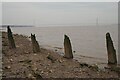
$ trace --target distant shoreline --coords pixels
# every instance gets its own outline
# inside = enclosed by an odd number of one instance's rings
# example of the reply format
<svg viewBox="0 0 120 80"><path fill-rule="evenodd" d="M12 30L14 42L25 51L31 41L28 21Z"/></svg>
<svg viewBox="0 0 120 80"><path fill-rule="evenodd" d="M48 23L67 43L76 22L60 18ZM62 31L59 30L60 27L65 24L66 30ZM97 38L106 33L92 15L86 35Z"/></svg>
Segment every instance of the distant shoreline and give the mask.
<svg viewBox="0 0 120 80"><path fill-rule="evenodd" d="M15 27L35 27L32 25L0 25L0 27L8 27L6 26Z"/></svg>

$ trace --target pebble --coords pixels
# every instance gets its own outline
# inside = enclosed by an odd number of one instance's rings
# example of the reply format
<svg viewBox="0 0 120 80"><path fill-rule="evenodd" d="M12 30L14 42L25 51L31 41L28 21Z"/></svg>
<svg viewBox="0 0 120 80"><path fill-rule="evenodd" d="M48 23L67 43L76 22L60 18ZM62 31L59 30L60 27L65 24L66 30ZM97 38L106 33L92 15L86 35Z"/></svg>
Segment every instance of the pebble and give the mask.
<svg viewBox="0 0 120 80"><path fill-rule="evenodd" d="M9 69L12 68L10 67L12 66L8 66L4 68Z"/></svg>
<svg viewBox="0 0 120 80"><path fill-rule="evenodd" d="M28 78L31 78L32 76L32 74L28 74Z"/></svg>
<svg viewBox="0 0 120 80"><path fill-rule="evenodd" d="M17 45L16 45L16 47L21 47Z"/></svg>
<svg viewBox="0 0 120 80"><path fill-rule="evenodd" d="M33 54L36 55L38 54Z"/></svg>
<svg viewBox="0 0 120 80"><path fill-rule="evenodd" d="M73 51L74 54L76 51Z"/></svg>
<svg viewBox="0 0 120 80"><path fill-rule="evenodd" d="M50 64L47 64L47 66L50 66Z"/></svg>
<svg viewBox="0 0 120 80"><path fill-rule="evenodd" d="M42 74L45 72L41 71L41 75Z"/></svg>
<svg viewBox="0 0 120 80"><path fill-rule="evenodd" d="M29 54L29 52L25 51L26 54Z"/></svg>
<svg viewBox="0 0 120 80"><path fill-rule="evenodd" d="M63 62L60 58L59 62L62 63Z"/></svg>
<svg viewBox="0 0 120 80"><path fill-rule="evenodd" d="M9 69L12 67L10 66L6 67Z"/></svg>
<svg viewBox="0 0 120 80"><path fill-rule="evenodd" d="M97 64L95 64L90 67L97 70L99 69Z"/></svg>
<svg viewBox="0 0 120 80"><path fill-rule="evenodd" d="M33 67L33 71L36 71L38 69L35 67Z"/></svg>
<svg viewBox="0 0 120 80"><path fill-rule="evenodd" d="M10 59L10 62L13 62L13 59Z"/></svg>
<svg viewBox="0 0 120 80"><path fill-rule="evenodd" d="M49 70L50 73L54 72L52 71L54 70Z"/></svg>
<svg viewBox="0 0 120 80"><path fill-rule="evenodd" d="M48 55L50 54L49 52Z"/></svg>
<svg viewBox="0 0 120 80"><path fill-rule="evenodd" d="M54 50L57 51L57 49Z"/></svg>

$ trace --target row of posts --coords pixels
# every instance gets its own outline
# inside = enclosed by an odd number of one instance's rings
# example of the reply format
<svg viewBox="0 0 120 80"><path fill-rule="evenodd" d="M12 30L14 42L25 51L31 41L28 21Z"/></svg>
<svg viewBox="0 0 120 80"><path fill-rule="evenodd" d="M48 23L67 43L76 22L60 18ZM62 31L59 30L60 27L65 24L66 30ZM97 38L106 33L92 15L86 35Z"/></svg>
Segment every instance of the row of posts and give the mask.
<svg viewBox="0 0 120 80"><path fill-rule="evenodd" d="M110 33L106 33L106 44L108 56L108 64L117 64L116 50L114 48L113 42L111 38ZM69 37L66 35L64 35L64 54L65 52L64 57L68 59L73 59L73 55L71 43ZM13 36L12 32L9 26L8 25L7 30L8 36L9 48L13 49L16 48L15 42ZM31 34L31 39L33 51L35 53L40 52L40 47L36 39L36 38L35 34Z"/></svg>

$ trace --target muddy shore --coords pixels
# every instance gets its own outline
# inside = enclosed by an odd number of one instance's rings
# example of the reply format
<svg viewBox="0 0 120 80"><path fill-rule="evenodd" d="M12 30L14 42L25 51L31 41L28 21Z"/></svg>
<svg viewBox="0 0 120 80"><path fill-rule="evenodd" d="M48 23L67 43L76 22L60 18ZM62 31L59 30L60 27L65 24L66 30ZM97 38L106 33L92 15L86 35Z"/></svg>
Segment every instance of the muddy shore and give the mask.
<svg viewBox="0 0 120 80"><path fill-rule="evenodd" d="M82 62L82 63L79 62L73 59L67 59L60 55L56 52L52 50L50 50L40 47L41 52L37 53L33 53L32 51L32 47L31 42L28 37L22 35L16 34L14 34L14 38L15 42L17 48L15 49L9 49L8 45L7 34L6 32L2 32L2 66L3 72L2 77L5 78L119 78L119 72L120 70L112 70L107 68L107 69L102 70L96 65L90 65Z"/></svg>

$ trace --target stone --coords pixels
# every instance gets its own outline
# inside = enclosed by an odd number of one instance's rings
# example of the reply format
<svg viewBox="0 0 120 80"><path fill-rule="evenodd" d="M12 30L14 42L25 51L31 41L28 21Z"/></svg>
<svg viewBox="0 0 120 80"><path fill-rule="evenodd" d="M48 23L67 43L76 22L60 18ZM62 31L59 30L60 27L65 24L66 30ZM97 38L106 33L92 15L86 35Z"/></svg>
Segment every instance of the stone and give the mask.
<svg viewBox="0 0 120 80"><path fill-rule="evenodd" d="M73 56L71 43L69 37L66 35L64 35L64 50L65 54L64 57L69 59L73 59Z"/></svg>
<svg viewBox="0 0 120 80"><path fill-rule="evenodd" d="M92 64L94 65L90 65L89 68L93 69L91 70L99 71L99 68L97 64Z"/></svg>
<svg viewBox="0 0 120 80"><path fill-rule="evenodd" d="M86 63L80 63L80 66L83 67L85 66L86 67L90 66Z"/></svg>
<svg viewBox="0 0 120 80"><path fill-rule="evenodd" d="M43 80L42 76L40 74L36 73L34 73L34 78L35 76L36 80Z"/></svg>
<svg viewBox="0 0 120 80"><path fill-rule="evenodd" d="M49 70L49 73L52 73L53 71L54 70Z"/></svg>
<svg viewBox="0 0 120 80"><path fill-rule="evenodd" d="M31 52L24 51L25 54L29 54Z"/></svg>
<svg viewBox="0 0 120 80"><path fill-rule="evenodd" d="M33 76L30 72L28 75L28 78L34 77Z"/></svg>
<svg viewBox="0 0 120 80"><path fill-rule="evenodd" d="M36 56L38 54L33 54Z"/></svg>
<svg viewBox="0 0 120 80"><path fill-rule="evenodd" d="M11 67L12 66L9 66L5 67L5 69L10 69Z"/></svg>
<svg viewBox="0 0 120 80"><path fill-rule="evenodd" d="M40 48L38 42L37 42L35 34L31 34L31 38L33 50L34 53L40 52Z"/></svg>
<svg viewBox="0 0 120 80"><path fill-rule="evenodd" d="M12 49L16 48L15 41L14 41L12 32L9 26L7 26L7 32L9 45L9 48Z"/></svg>
<svg viewBox="0 0 120 80"><path fill-rule="evenodd" d="M41 71L41 74L45 73L43 72L45 71Z"/></svg>
<svg viewBox="0 0 120 80"><path fill-rule="evenodd" d="M49 54L48 56L47 54L47 59L48 57L49 61L50 59L53 64L56 60L54 56L53 58L53 56Z"/></svg>
<svg viewBox="0 0 120 80"><path fill-rule="evenodd" d="M64 62L60 59L61 60L57 60L61 63Z"/></svg>
<svg viewBox="0 0 120 80"><path fill-rule="evenodd" d="M13 59L10 59L10 62L13 62Z"/></svg>
<svg viewBox="0 0 120 80"><path fill-rule="evenodd" d="M106 43L108 56L108 64L117 64L116 51L114 48L113 42L111 38L110 33L106 33Z"/></svg>

